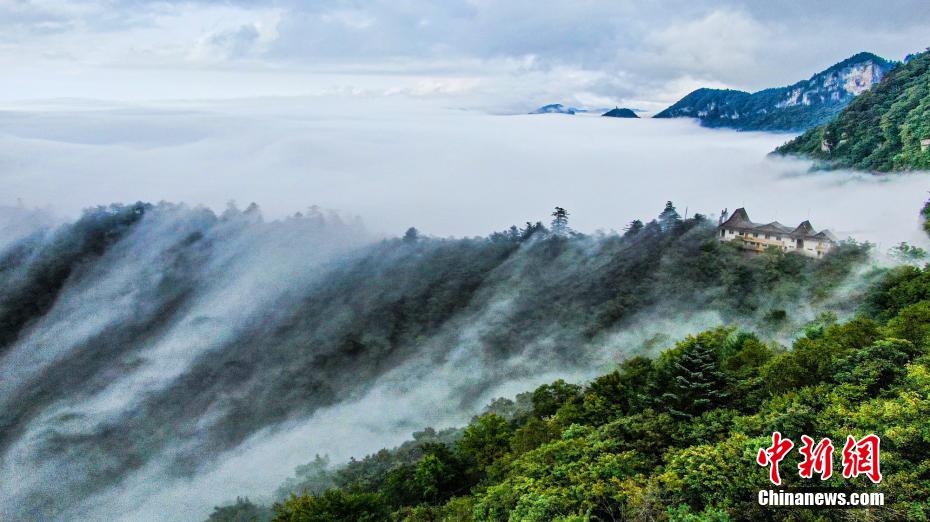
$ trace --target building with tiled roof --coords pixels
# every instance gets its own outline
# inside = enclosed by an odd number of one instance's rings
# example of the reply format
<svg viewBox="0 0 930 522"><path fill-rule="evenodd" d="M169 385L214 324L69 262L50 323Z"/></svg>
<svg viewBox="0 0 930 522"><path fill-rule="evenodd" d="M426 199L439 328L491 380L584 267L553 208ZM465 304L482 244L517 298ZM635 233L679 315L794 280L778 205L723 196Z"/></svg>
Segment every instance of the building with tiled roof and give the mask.
<svg viewBox="0 0 930 522"><path fill-rule="evenodd" d="M738 241L739 246L747 251L761 252L771 247L777 248L786 252L795 252L806 256L818 258L835 247L837 241L835 236L828 230L817 232L807 219L794 228L786 226L776 221L764 224L752 222L744 208L738 208L730 216L725 209L721 215L718 227L718 239L725 242Z"/></svg>

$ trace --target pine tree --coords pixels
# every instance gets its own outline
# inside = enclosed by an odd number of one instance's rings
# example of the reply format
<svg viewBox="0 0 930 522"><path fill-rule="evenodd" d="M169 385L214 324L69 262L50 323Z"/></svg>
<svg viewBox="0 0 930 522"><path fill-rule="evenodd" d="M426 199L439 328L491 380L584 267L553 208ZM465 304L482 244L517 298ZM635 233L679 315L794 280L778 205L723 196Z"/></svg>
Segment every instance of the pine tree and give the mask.
<svg viewBox="0 0 930 522"><path fill-rule="evenodd" d="M663 231L667 231L682 221L674 205L671 201L667 201L664 210L658 215L658 221Z"/></svg>
<svg viewBox="0 0 930 522"><path fill-rule="evenodd" d="M625 232L624 236L632 236L638 234L645 227L642 221L637 219L630 222L628 226L624 228Z"/></svg>
<svg viewBox="0 0 930 522"><path fill-rule="evenodd" d="M693 344L684 349L679 358L672 366L671 379L666 393L662 395L661 401L666 404L669 412L674 416L683 417L695 416L720 406L727 397L725 389L726 379L719 367L717 355L712 349L700 344Z"/></svg>
<svg viewBox="0 0 930 522"><path fill-rule="evenodd" d="M565 209L557 206L552 214L553 218L551 225L552 234L559 236L567 234L569 230L568 223L569 212Z"/></svg>
<svg viewBox="0 0 930 522"><path fill-rule="evenodd" d="M524 241L528 240L535 234L540 232L545 233L546 229L542 223L537 221L535 224L528 221L525 227L521 231L521 240Z"/></svg>

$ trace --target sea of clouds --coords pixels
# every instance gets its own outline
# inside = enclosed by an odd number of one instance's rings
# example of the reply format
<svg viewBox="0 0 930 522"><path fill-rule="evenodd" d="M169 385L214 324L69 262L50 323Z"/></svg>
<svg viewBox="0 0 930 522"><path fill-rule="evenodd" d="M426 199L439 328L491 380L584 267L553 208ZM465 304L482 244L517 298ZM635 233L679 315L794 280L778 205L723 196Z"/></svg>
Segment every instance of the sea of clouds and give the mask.
<svg viewBox="0 0 930 522"><path fill-rule="evenodd" d="M61 218L71 218L85 207L114 202L166 200L223 209L229 201L258 202L267 218L283 217L313 205L361 218L372 232L395 235L412 226L435 236L477 236L528 220L547 219L550 209L557 205L570 209L572 226L581 231L621 229L629 220L654 216L668 199L677 203L680 212L716 214L725 208L747 207L753 220L794 225L808 217L817 228L831 228L841 237L851 236L887 247L901 241L924 243L915 213L927 196L926 175L875 176L851 172L811 173L807 162L768 158L767 153L792 136L783 134L749 133L703 129L690 120L614 119L585 115L493 115L420 100L323 96L317 97L115 105L101 102L33 103L0 112L0 206L11 208L47 209ZM23 225L6 227L21 233Z"/></svg>

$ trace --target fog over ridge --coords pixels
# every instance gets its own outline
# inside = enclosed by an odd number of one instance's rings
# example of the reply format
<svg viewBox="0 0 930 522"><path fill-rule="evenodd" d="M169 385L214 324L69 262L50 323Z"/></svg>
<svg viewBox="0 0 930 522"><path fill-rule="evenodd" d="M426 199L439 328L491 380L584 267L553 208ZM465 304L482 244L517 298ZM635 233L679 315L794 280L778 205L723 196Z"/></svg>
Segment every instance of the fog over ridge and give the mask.
<svg viewBox="0 0 930 522"><path fill-rule="evenodd" d="M0 479L0 514L9 518L74 519L196 519L235 495L272 491L294 468L321 452L339 461L397 443L417 429L458 425L494 397L513 394L559 377L580 381L610 368L624 357L657 350L689 333L728 322L762 328L770 311L788 310L788 323L769 332L779 339L826 309L852 313L844 298L861 291L868 263L859 265L831 295L814 300L817 279L787 282L769 295L746 295L734 282L683 272L713 234L713 222L689 220L680 235L653 223L639 240L595 230L620 228L633 219L651 220L670 198L689 216L745 205L754 220L790 224L809 217L817 227L879 243L880 251L902 240L927 245L916 219L927 177L923 174L882 178L850 173L808 173L808 163L764 156L787 136L706 130L688 121L620 121L592 116L490 115L426 104L310 98L222 103L191 102L128 108L57 107L0 113L0 162L13 167L0 170L9 225L0 245ZM561 240L490 241L469 238L546 216L555 204L571 210L571 226L590 235ZM77 218L79 209L111 201L184 201L99 208ZM407 241L395 238L411 225L434 237ZM608 284L631 285L628 293L613 295Z"/></svg>
<svg viewBox="0 0 930 522"><path fill-rule="evenodd" d="M775 328L790 333L824 306L844 310L843 299L801 307L821 285L794 279L773 295L746 294L725 277L710 284L681 270L714 234L711 223L691 219L680 230L649 224L640 236L597 235L567 239L490 240L390 240L373 243L358 227L316 213L266 223L255 208L222 213L164 203L95 209L73 224L16 243L1 254L0 369L14 378L4 383L4 401L0 410L0 485L7 494L0 502L0 513L11 518L186 520L239 493L270 492L296 466L320 451L340 460L388 445L425 426L457 425L492 399L560 377L582 381L632 355L654 351L679 336L726 322L756 323L778 307L790 309L789 322ZM603 291L614 279L634 288L618 295ZM16 310L36 310L24 322Z"/></svg>

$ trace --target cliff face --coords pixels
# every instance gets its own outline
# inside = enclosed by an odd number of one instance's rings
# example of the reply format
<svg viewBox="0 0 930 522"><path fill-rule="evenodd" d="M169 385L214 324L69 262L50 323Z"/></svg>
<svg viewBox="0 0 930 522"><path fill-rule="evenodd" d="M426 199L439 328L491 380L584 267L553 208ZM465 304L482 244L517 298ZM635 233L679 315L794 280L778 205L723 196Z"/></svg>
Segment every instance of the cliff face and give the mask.
<svg viewBox="0 0 930 522"><path fill-rule="evenodd" d="M879 84L850 103L833 121L812 129L776 150L778 154L802 156L821 161L825 168L849 168L882 172L930 168L930 79L930 52L914 56L888 73ZM863 78L870 72L864 69L861 74Z"/></svg>
<svg viewBox="0 0 930 522"><path fill-rule="evenodd" d="M659 118L690 117L699 119L702 125L710 127L728 127L743 130L767 130L786 131L807 129L823 123L832 118L855 98L880 81L892 66L891 62L869 53L860 53L811 77L787 87L766 89L755 93L741 91L702 88L691 93L675 104L655 116Z"/></svg>

